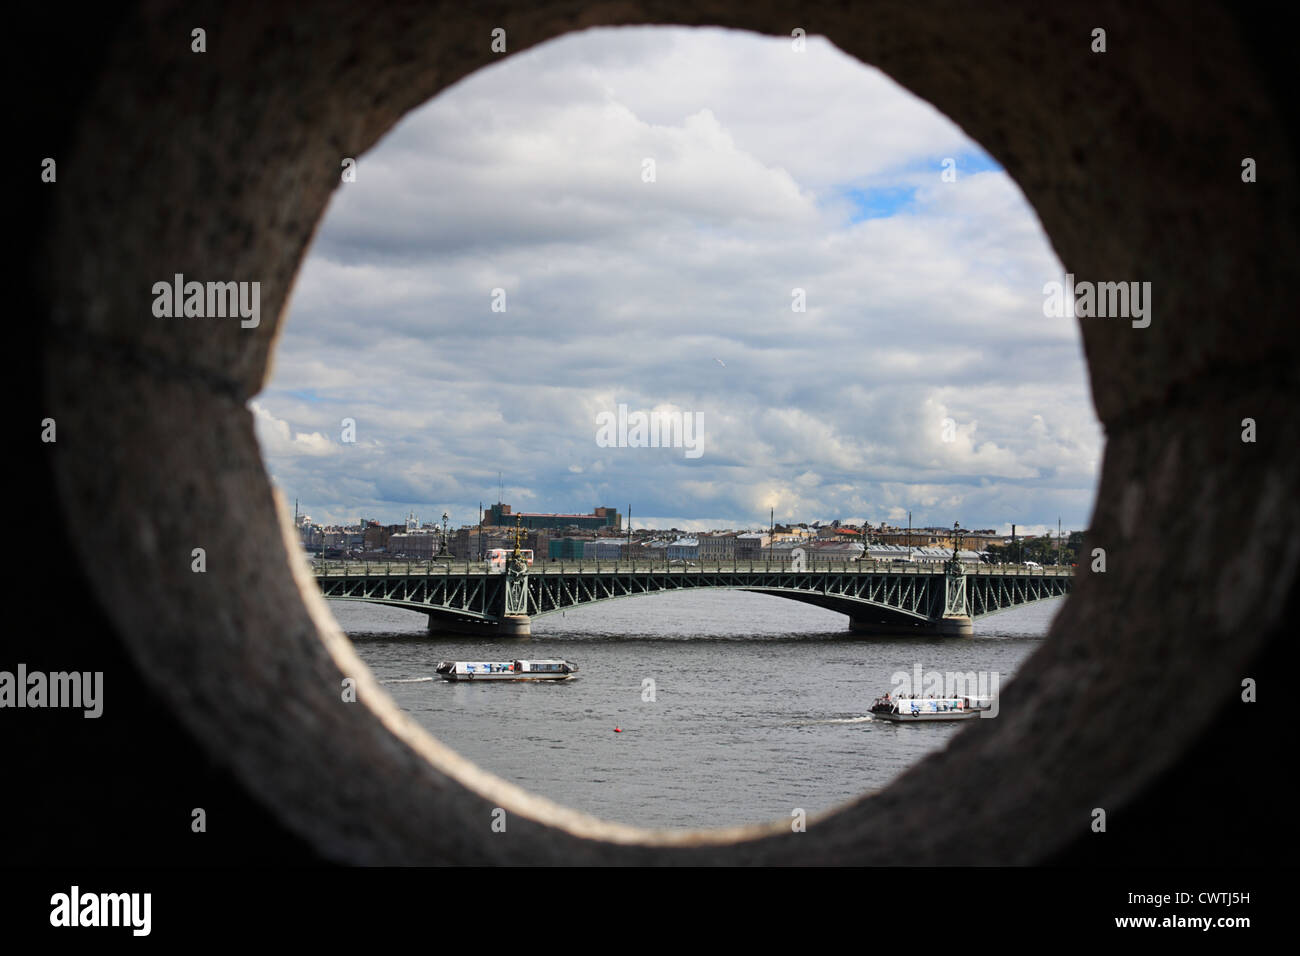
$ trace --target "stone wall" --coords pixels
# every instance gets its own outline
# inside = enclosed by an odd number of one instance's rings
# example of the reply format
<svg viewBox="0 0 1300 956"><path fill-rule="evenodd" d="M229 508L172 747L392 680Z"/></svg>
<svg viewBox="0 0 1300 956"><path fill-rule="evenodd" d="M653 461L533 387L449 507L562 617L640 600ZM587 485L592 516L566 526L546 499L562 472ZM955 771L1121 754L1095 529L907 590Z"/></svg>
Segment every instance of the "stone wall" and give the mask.
<svg viewBox="0 0 1300 956"><path fill-rule="evenodd" d="M221 791L285 856L351 862L1025 863L1083 858L1092 808L1114 808L1112 831L1166 800L1192 762L1217 749L1215 723L1237 718L1239 687L1281 645L1300 560L1300 438L1293 274L1297 258L1295 154L1280 93L1286 55L1266 29L1213 3L1095 3L1086 14L1035 3L883 2L816 9L764 0L430 4L141 3L65 26L37 14L24 40L58 68L21 108L33 156L58 155L58 184L22 201L36 228L28 294L39 323L44 382L39 414L57 419L59 442L41 449L60 526L74 529L75 568L62 580L88 594L87 618L108 626L71 638L139 674L138 721L168 719L177 761L199 780L219 775ZM505 26L511 53L587 25L639 23L712 24L786 35L799 26L879 68L947 114L997 158L1026 192L1066 269L1083 278L1151 281L1154 321L1140 331L1119 320L1081 320L1095 403L1108 438L1099 499L1086 549L1106 548L1107 573L1082 576L1048 640L1003 693L1001 717L963 735L887 789L792 834L785 827L665 837L588 819L487 775L415 726L370 679L295 560L298 546L275 538L280 519L244 403L267 379L282 312L301 259L347 158L362 155L409 110L490 61L489 31ZM261 281L261 324L158 322L150 314L152 283L179 272L189 278ZM1116 838L1115 846L1175 845L1159 828ZM486 823L495 805L511 811L511 839L494 839ZM339 702L343 677L359 679L360 704ZM207 54L189 52L192 27L207 28ZM1090 52L1093 27L1108 28L1108 53ZM189 553L205 546L209 571L191 574ZM1258 161L1259 182L1242 183L1242 158ZM1258 422L1258 442L1240 441L1244 417Z"/></svg>

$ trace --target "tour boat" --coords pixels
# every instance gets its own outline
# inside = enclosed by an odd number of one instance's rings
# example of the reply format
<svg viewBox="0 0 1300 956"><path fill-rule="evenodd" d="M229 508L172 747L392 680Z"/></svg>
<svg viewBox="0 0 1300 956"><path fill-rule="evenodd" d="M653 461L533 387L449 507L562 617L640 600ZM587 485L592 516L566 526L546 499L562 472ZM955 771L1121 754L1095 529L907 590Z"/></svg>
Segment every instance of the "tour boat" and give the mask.
<svg viewBox="0 0 1300 956"><path fill-rule="evenodd" d="M900 722L909 722L960 720L980 717L982 713L992 709L994 698L986 696L964 696L945 698L892 697L887 695L874 701L870 711L873 719Z"/></svg>
<svg viewBox="0 0 1300 956"><path fill-rule="evenodd" d="M487 680L564 680L572 678L579 668L577 664L563 660L524 660L485 662L441 661L435 671L445 680L452 681Z"/></svg>

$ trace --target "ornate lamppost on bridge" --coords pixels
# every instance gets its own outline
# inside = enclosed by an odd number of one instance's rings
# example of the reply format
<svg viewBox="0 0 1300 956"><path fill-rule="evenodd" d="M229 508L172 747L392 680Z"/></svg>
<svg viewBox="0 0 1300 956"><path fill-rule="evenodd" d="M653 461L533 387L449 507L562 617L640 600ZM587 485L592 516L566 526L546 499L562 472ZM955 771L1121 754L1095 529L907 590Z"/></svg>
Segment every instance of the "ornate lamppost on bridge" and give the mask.
<svg viewBox="0 0 1300 956"><path fill-rule="evenodd" d="M442 540L439 557L448 556L447 542L448 534L447 524L449 516L445 510L442 516Z"/></svg>
<svg viewBox="0 0 1300 956"><path fill-rule="evenodd" d="M522 515L517 515L516 528L513 535L513 548L510 560L510 568L518 573L526 570L526 565L523 560L520 545L523 534L522 523Z"/></svg>
<svg viewBox="0 0 1300 956"><path fill-rule="evenodd" d="M953 554L944 569L945 573L943 582L945 611L940 626L940 633L955 636L969 636L972 632L972 623L967 596L966 573L960 559L961 534L960 521L954 523L953 536Z"/></svg>
<svg viewBox="0 0 1300 956"><path fill-rule="evenodd" d="M958 520L954 525L953 553L949 563L949 567L953 573L961 573L962 569L959 554L961 539L960 523Z"/></svg>
<svg viewBox="0 0 1300 956"><path fill-rule="evenodd" d="M503 614L498 624L498 633L514 636L526 636L530 634L530 624L527 576L529 567L523 557L520 545L524 534L522 526L522 515L518 515L514 535L514 547L507 560L503 583Z"/></svg>

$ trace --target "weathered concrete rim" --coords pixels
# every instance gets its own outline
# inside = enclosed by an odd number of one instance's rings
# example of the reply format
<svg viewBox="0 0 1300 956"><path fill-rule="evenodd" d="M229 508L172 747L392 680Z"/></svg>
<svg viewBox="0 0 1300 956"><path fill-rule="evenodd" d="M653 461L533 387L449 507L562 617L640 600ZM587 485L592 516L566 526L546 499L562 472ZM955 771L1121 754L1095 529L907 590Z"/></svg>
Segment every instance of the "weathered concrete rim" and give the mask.
<svg viewBox="0 0 1300 956"><path fill-rule="evenodd" d="M1238 368L1296 351L1289 338L1287 261L1295 261L1295 185L1270 181L1244 197L1219 142L1246 142L1276 170L1295 166L1287 143L1275 131L1272 98L1249 67L1233 21L1216 5L1101 6L1135 55L1091 60L1085 39L1097 18L1009 5L993 11L893 2L807 15L798 6L714 3L498 4L489 13L325 3L305 11L279 2L226 6L207 15L212 51L196 61L184 46L194 16L178 4L152 4L115 38L101 81L76 118L76 146L63 163L51 245L77 269L46 291L66 346L46 354L48 400L61 426L53 469L84 570L142 671L188 729L286 824L330 859L360 863L505 862L878 863L1024 863L1043 859L1070 840L1092 807L1123 805L1190 747L1214 710L1174 718L1154 704L1131 713L1149 732L1138 740L1098 704L1135 688L1169 686L1208 700L1228 700L1237 677L1280 625L1280 599L1295 579L1298 546L1268 526L1297 524L1294 396L1287 381L1256 381L1231 399L1272 424L1279 439L1244 450L1223 437L1242 413L1221 414L1186 391L1230 349ZM1064 262L1082 276L1151 276L1165 292L1169 319L1139 340L1114 325L1083 328L1099 414L1111 435L1090 542L1117 556L1108 575L1082 578L1045 645L1004 693L1005 719L981 723L880 795L816 819L805 835L760 828L662 835L589 819L490 777L419 729L372 681L275 528L280 519L243 403L264 381L293 276L336 181L339 156L362 154L407 111L490 59L486 37L504 23L515 51L581 26L643 22L713 24L785 35L797 23L877 65L951 116L1005 164L1033 203ZM260 279L269 320L251 334L209 325L153 324L143 290L170 273ZM1149 526L1173 527L1189 545L1204 533L1180 516L1192 502L1214 532L1253 528L1252 552L1228 555L1237 591L1194 552L1169 555ZM1000 785L978 806L943 786L951 779ZM223 168L213 144L242 143L242 168ZM511 811L509 838L489 830L494 805ZM206 575L189 571L190 549L200 541L210 557ZM340 703L342 678L356 679L361 705ZM1202 285L1192 288L1186 268L1209 258ZM1179 163L1150 147L1152 126Z"/></svg>

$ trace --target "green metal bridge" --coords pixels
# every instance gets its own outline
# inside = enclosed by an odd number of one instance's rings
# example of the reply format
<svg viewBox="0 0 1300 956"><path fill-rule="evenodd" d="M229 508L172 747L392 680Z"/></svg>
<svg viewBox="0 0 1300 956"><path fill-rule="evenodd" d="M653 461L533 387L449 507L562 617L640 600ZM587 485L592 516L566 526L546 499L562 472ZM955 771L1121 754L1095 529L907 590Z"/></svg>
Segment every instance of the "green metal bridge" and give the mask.
<svg viewBox="0 0 1300 956"><path fill-rule="evenodd" d="M904 564L866 561L795 567L787 563L675 564L564 562L494 570L479 562L422 562L362 563L330 562L314 564L315 578L325 598L390 605L428 614L430 631L518 635L528 635L532 618L602 601L700 588L740 590L771 595L831 609L847 615L852 630L866 634L908 634L971 635L973 619L1038 601L1064 596L1072 589L1074 569L1059 567L1030 568L1014 565Z"/></svg>

